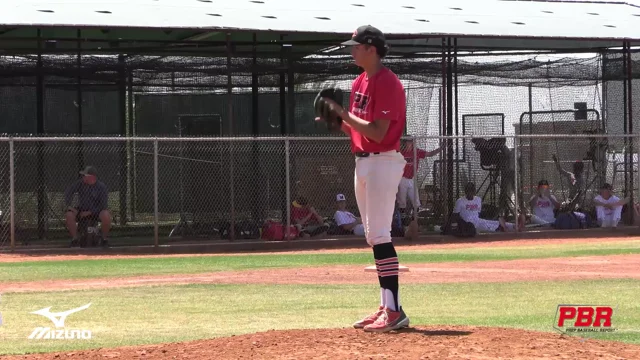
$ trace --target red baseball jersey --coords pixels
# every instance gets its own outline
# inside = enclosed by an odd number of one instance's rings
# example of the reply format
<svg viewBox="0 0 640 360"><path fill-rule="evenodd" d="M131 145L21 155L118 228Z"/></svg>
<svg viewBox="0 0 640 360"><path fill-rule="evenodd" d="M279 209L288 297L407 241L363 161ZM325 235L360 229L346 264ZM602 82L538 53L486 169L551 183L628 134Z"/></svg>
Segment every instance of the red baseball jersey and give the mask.
<svg viewBox="0 0 640 360"><path fill-rule="evenodd" d="M413 150L407 150L402 152L402 154L405 159L407 163L405 166L403 176L405 178L412 179L414 175L414 165L413 167L414 154ZM420 159L425 159L427 152L421 149L416 149L417 161L416 165L416 169L420 168L419 167Z"/></svg>
<svg viewBox="0 0 640 360"><path fill-rule="evenodd" d="M352 152L382 152L400 149L400 141L406 122L406 96L403 85L395 74L387 68L383 67L369 79L365 72L358 76L352 86L350 97L350 112L366 121L371 122L377 119L390 120L390 125L384 138L379 144L345 125L350 134Z"/></svg>

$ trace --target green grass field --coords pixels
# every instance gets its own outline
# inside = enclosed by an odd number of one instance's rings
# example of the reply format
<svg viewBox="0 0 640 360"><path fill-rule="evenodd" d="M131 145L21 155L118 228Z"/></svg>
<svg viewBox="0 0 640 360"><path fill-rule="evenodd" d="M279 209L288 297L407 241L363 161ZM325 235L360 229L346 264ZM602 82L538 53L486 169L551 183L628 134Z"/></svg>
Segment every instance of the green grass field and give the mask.
<svg viewBox="0 0 640 360"><path fill-rule="evenodd" d="M0 354L56 351L201 339L275 329L348 327L351 323L377 306L379 299L378 285L209 285L153 286L115 289L28 293L5 293L0 299L0 312L4 321L0 329ZM584 335L588 336L640 344L640 280L594 280L590 281L554 281L498 283L456 283L401 286L401 301L414 325L438 324L513 327L552 332L557 304L572 303L604 304L616 307L614 318L615 333ZM193 273L230 270L330 265L371 264L371 253L366 251L355 253L292 255L258 255L96 260L56 261L0 264L0 282L4 282L182 273ZM454 261L460 262L640 253L640 240L600 243L594 241L586 244L564 244L535 247L467 248L407 251L399 253L402 263L416 263ZM69 316L65 326L76 329L90 329L94 334L92 340L28 340L28 336L37 326L51 326L51 321L30 312L51 306L54 312L81 306L91 302L90 308Z"/></svg>
<svg viewBox="0 0 640 360"><path fill-rule="evenodd" d="M370 249L357 252L345 253L293 254L184 257L160 258L80 260L58 261L37 261L18 263L0 263L0 283L45 280L154 275L179 274L192 274L208 272L276 268L288 268L333 265L371 265L372 255ZM473 247L469 248L405 251L399 254L401 263L417 263L454 262L526 259L583 256L634 254L640 254L640 240L628 241L597 243L547 245L543 247L520 246L516 247Z"/></svg>

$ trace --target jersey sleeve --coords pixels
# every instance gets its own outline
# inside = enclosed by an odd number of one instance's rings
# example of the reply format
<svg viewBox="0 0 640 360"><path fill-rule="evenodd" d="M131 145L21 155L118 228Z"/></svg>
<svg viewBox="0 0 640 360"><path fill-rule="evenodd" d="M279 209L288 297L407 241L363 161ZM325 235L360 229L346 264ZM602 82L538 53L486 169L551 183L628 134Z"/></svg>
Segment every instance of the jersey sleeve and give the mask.
<svg viewBox="0 0 640 360"><path fill-rule="evenodd" d="M461 199L458 199L455 204L455 206L453 212L454 213L460 213L463 207Z"/></svg>
<svg viewBox="0 0 640 360"><path fill-rule="evenodd" d="M376 89L373 110L373 118L376 120L381 119L388 120L392 122L399 121L406 115L406 96L403 85L398 78L391 74L386 75L388 76L381 77L376 85Z"/></svg>
<svg viewBox="0 0 640 360"><path fill-rule="evenodd" d="M427 153L428 152L422 149L417 149L417 156L419 159L423 159L426 158Z"/></svg>
<svg viewBox="0 0 640 360"><path fill-rule="evenodd" d="M344 212L340 211L336 211L334 218L336 222L337 225L340 226L350 223L349 220L348 216Z"/></svg>

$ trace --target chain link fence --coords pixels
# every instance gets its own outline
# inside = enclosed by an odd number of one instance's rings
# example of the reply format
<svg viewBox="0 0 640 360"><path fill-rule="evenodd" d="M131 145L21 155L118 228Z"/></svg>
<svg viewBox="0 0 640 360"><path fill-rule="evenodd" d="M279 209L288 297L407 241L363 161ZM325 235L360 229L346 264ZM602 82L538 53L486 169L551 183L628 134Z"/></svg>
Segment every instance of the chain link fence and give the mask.
<svg viewBox="0 0 640 360"><path fill-rule="evenodd" d="M67 244L70 238L65 221L66 208L78 205L77 196L68 192L69 186L81 178L79 171L88 166L94 166L108 190L108 205L112 218L112 228L109 237L111 245L145 245L191 240L260 240L265 222L275 222L290 225L293 206L305 202L330 224L337 209L337 194L345 195L348 210L359 216L354 193L353 177L355 163L347 137L223 138L5 138L0 140L0 242L2 246ZM589 133L500 135L486 129L456 137L421 136L404 138L401 149L408 163L405 175L413 186L406 190L409 218L418 220L422 232L433 231L446 222L457 199L464 196L466 183L473 183L482 202L483 216L492 219L502 216L514 222L517 208L532 212L528 202L536 194L539 181L547 181L552 194L562 203L574 202L580 210L595 216L593 201L603 183L610 183L617 197L637 199L640 180L638 173L640 139L630 136ZM499 117L485 114L480 116L483 122Z"/></svg>

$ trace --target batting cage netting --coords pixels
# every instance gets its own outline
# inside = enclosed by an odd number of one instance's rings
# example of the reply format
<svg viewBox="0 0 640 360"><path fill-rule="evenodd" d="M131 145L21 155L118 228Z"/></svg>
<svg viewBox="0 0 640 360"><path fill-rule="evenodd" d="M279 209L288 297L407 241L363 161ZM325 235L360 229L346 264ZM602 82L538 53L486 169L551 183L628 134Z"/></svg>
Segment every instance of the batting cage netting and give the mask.
<svg viewBox="0 0 640 360"><path fill-rule="evenodd" d="M229 226L241 224L234 237L254 238L265 219L286 220L292 200L303 196L329 220L335 210L336 194L345 194L350 208L356 210L353 188L353 162L345 135L328 133L322 124L314 121L313 100L323 87L340 87L349 98L351 82L360 72L349 56L321 52L312 56L280 57L101 55L22 55L0 56L0 128L4 134L34 138L14 142L11 163L8 138L0 142L2 210L6 214L9 206L10 166L14 166L16 223L25 239L67 239L64 223L64 191L85 165L94 165L109 189L109 207L114 217L114 237L151 235L154 223L158 224L161 237L198 236L229 238ZM415 178L420 209L439 222L447 216L455 199L463 195L465 183L474 182L485 203L500 208L528 201L540 180L549 180L559 200L570 201L571 173L577 160L583 164L585 207L604 181L612 184L618 196L630 196L637 187L637 151L633 131L628 99L633 98L632 114L640 114L640 54L632 52L630 62L619 49L601 53L552 54L531 52L522 54L458 53L452 64L447 64L438 53L391 56L384 63L404 81L407 97L406 138L414 138L415 146L429 154L419 161ZM72 140L39 141L37 137L72 136L84 137ZM123 137L106 141L91 138L106 136ZM530 137L543 134L553 136L544 138ZM443 134L454 138L445 142Z"/></svg>

